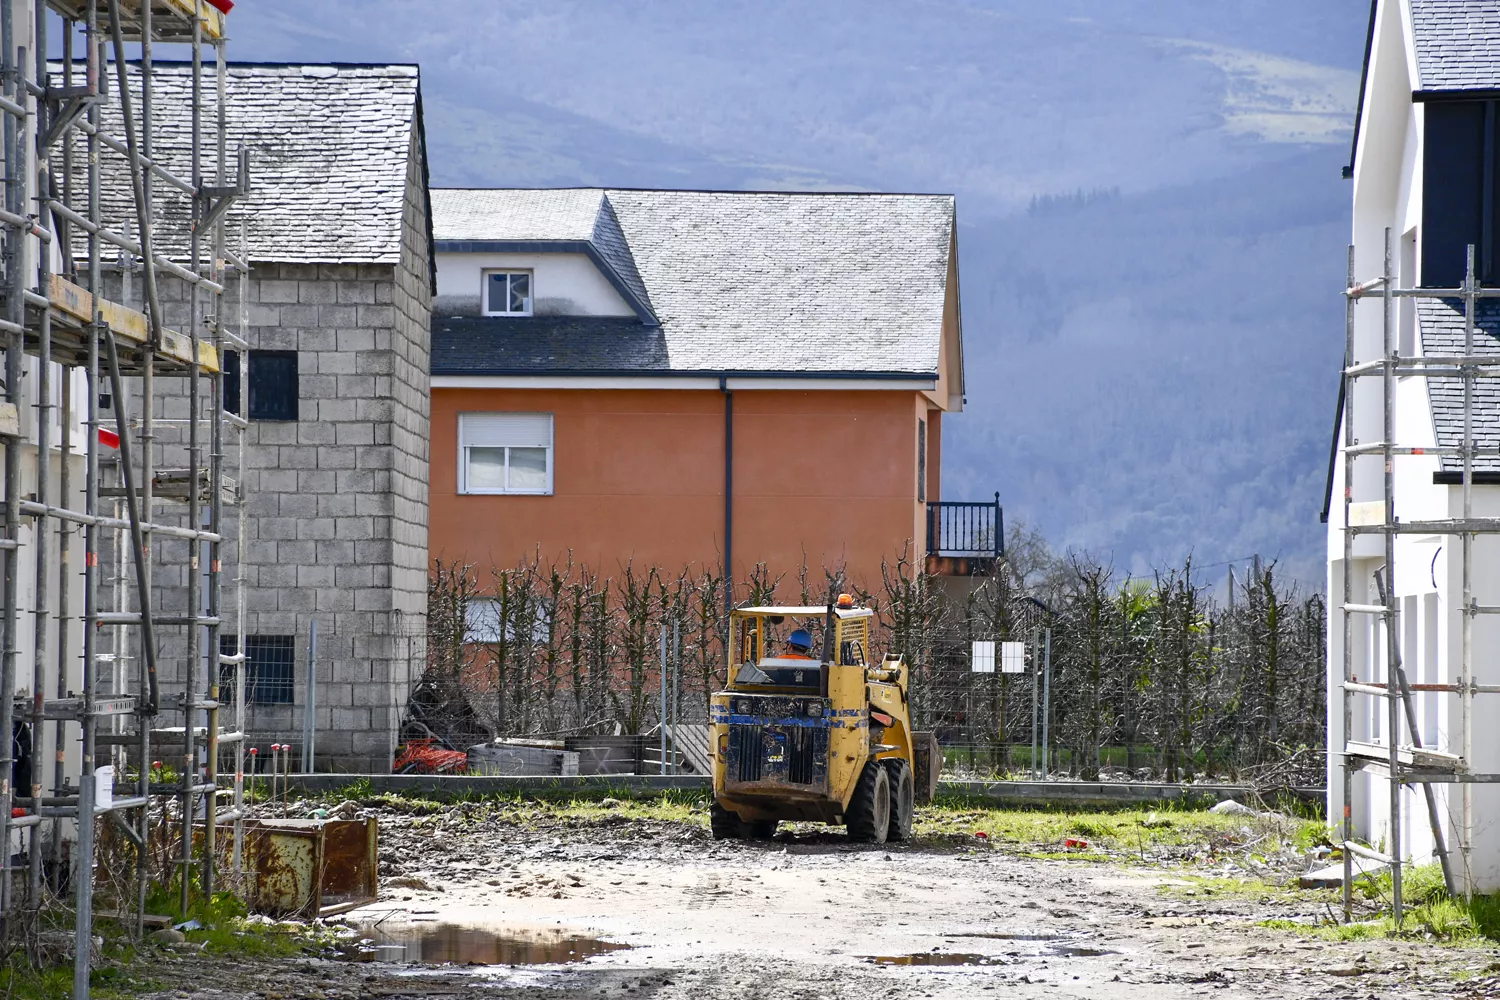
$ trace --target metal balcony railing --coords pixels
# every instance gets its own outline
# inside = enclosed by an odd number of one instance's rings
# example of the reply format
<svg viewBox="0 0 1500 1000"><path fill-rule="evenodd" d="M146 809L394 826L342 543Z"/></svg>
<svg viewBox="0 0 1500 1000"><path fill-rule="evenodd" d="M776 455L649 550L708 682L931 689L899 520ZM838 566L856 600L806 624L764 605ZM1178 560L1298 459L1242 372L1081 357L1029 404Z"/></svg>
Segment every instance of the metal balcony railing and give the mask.
<svg viewBox="0 0 1500 1000"><path fill-rule="evenodd" d="M965 502L943 501L927 503L926 549L928 555L949 558L978 558L999 559L1004 553L1004 534L1003 513L997 493L993 502Z"/></svg>

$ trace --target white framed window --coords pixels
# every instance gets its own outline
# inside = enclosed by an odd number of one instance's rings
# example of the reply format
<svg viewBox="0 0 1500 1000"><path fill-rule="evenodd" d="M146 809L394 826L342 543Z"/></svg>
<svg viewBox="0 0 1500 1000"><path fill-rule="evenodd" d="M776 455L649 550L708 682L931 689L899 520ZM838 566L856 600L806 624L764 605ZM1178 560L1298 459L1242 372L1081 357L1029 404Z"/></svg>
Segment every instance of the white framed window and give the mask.
<svg viewBox="0 0 1500 1000"><path fill-rule="evenodd" d="M496 644L503 638L512 642L528 640L535 644L546 643L551 633L553 614L551 606L545 601L538 601L519 608L513 607L508 609L503 623L500 602L492 598L473 598L465 605L465 644ZM529 617L530 623L529 630L526 623Z"/></svg>
<svg viewBox="0 0 1500 1000"><path fill-rule="evenodd" d="M499 602L493 599L476 598L469 601L465 606L465 634L463 640L464 644L495 643L499 642L501 635Z"/></svg>
<svg viewBox="0 0 1500 1000"><path fill-rule="evenodd" d="M549 413L490 413L459 413L459 492L467 494L512 494L551 495L553 486L553 416Z"/></svg>
<svg viewBox="0 0 1500 1000"><path fill-rule="evenodd" d="M506 270L483 271L483 313L489 316L532 316L532 273L528 271Z"/></svg>

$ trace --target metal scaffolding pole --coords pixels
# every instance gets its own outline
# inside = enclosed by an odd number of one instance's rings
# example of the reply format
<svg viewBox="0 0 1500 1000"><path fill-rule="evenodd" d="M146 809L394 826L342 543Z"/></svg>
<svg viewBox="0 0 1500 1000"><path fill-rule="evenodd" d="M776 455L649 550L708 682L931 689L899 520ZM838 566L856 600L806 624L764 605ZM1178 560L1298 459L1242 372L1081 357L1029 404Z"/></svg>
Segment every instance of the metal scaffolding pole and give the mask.
<svg viewBox="0 0 1500 1000"><path fill-rule="evenodd" d="M1473 758L1473 697L1500 691L1500 685L1475 683L1473 623L1476 615L1500 612L1500 606L1478 604L1474 592L1474 539L1481 534L1500 534L1500 517L1475 517L1473 505L1475 379L1494 375L1495 359L1474 354L1478 300L1500 297L1500 289L1482 287L1477 274L1475 248L1468 246L1466 276L1460 289L1400 288L1393 267L1393 233L1386 229L1382 276L1360 283L1356 273L1354 247L1350 246L1346 293L1346 341L1342 443L1344 481L1342 595L1342 749L1338 755L1343 796L1344 914L1351 920L1354 856L1375 860L1391 870L1393 916L1399 925L1403 915L1403 866L1409 862L1403 843L1404 788L1421 784L1438 860L1450 895L1472 895L1472 785L1500 781L1500 774L1476 770ZM1396 588L1397 535L1417 533L1460 538L1460 653L1457 682L1435 683L1409 684L1400 648L1400 597ZM1398 444L1398 376L1463 381L1460 442L1456 447ZM1395 458L1422 455L1457 457L1461 465L1460 515L1434 520L1400 519ZM1462 299L1464 311L1464 348L1457 357L1399 353L1394 304L1399 299ZM1389 797L1388 826L1384 853L1356 841L1352 807L1355 772L1369 767L1386 773ZM1413 691L1457 695L1461 752L1424 746ZM1383 630L1385 679L1359 683L1355 660L1353 619L1356 614L1378 619ZM1363 533L1382 536L1384 565L1373 573L1380 603L1354 597L1355 538ZM1361 378L1379 377L1382 397L1381 440L1360 443L1355 418L1356 389ZM1378 361L1358 357L1355 315L1360 300L1378 291L1382 302L1381 354ZM1463 877L1452 867L1444 821L1433 785L1458 785L1462 803L1456 833ZM1366 741L1353 738L1354 698L1361 695L1384 699L1385 734ZM1358 501L1357 459L1377 456L1384 462L1381 500Z"/></svg>
<svg viewBox="0 0 1500 1000"><path fill-rule="evenodd" d="M0 863L0 947L30 944L42 912L62 912L62 885L72 883L75 1000L89 996L98 817L110 815L135 850L135 890L115 917L139 935L150 881L151 806L175 797L180 813L177 869L183 909L215 887L215 839L219 823L233 823L232 871L241 867L244 700L243 590L236 581L235 654L220 655L224 505L241 503L224 478L226 422L234 432L242 483L245 422L222 413L225 388L218 360L226 343L244 346L223 327L225 260L234 261L239 274L240 330L247 329L243 219L238 257L224 246L225 208L246 187L243 155L234 181L229 178L223 17L206 5L130 0L0 0L0 150L6 160L0 218L5 290L0 322L5 384L0 390L0 447L4 448L3 532L0 536L0 803L0 846L19 838L24 868ZM151 780L152 729L160 710L157 625L183 628L186 641L177 657L185 695L169 707L181 719L183 780L173 789ZM153 46L162 41L191 45L191 99L175 109L191 115L191 145L185 157L157 159ZM162 374L181 375L188 407L184 438L159 439ZM109 300L103 247L119 248L123 290L140 261L142 311ZM186 337L168 331L158 286L162 274L186 284L189 303ZM185 494L158 495L158 469L168 446L186 454ZM222 741L236 744L232 810L217 813L218 750ZM168 565L185 582L186 608L158 608L153 573ZM163 219L152 190L158 179L192 198L191 220ZM13 788L13 731L29 724L33 764L28 788ZM23 646L19 576L34 573L29 678L19 676ZM217 103L209 137L203 136L203 45L214 47ZM234 664L235 732L220 734L220 664ZM135 753L134 795L114 799L105 757L127 766ZM128 190L135 211L130 219L106 218L104 188ZM82 449L75 439L75 373L82 369ZM46 61L49 33L59 24L60 66ZM71 563L73 534L83 532L83 565ZM138 71L127 62L127 42L141 45ZM43 862L44 827L50 833L52 878ZM213 142L214 163L205 171L204 142ZM71 872L65 872L63 844L71 836ZM120 568L112 575L100 572L105 555ZM35 39L17 37L21 24L34 25ZM103 460L104 447L119 449L118 463ZM242 558L245 531L241 516L236 544ZM82 41L82 80L74 53ZM118 482L101 478L118 464ZM103 641L102 626L121 630Z"/></svg>
<svg viewBox="0 0 1500 1000"><path fill-rule="evenodd" d="M5 492L3 537L8 544L3 551L3 616L0 621L0 720L0 814L0 905L0 930L10 934L11 890L10 854L12 799L13 714L19 622L18 594L20 518L21 440L13 437L7 440L4 459ZM25 228L8 220L5 244L6 281L6 319L10 326L6 341L5 397L18 414L23 405L22 380L25 265ZM3 117L3 149L5 158L4 209L13 218L20 216L23 209L20 185L24 173L16 168L20 143L17 115L5 113ZM3 1L0 11L0 45L3 49L3 92L7 102L26 97L19 84L12 4Z"/></svg>

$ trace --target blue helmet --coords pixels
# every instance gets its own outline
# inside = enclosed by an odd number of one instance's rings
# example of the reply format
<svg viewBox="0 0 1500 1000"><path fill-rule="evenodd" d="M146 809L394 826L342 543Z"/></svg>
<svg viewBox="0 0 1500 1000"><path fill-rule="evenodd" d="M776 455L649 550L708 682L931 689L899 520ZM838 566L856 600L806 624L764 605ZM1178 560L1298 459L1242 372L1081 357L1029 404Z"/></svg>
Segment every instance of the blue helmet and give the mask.
<svg viewBox="0 0 1500 1000"><path fill-rule="evenodd" d="M813 640L811 635L806 629L797 629L788 636L787 643L789 647L799 647L806 651L810 651L813 644Z"/></svg>

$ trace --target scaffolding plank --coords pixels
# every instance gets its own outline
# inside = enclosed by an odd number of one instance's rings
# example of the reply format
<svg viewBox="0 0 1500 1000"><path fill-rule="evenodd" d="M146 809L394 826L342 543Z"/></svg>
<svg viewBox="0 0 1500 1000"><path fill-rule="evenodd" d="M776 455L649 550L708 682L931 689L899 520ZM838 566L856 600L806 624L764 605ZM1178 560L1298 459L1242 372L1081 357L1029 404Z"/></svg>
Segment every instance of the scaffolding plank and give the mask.
<svg viewBox="0 0 1500 1000"><path fill-rule="evenodd" d="M83 697L52 699L43 701L43 719L55 721L73 721L82 718L85 710ZM93 715L97 717L130 715L136 712L137 698L133 696L96 697ZM30 715L32 704L30 698L19 698L14 702L18 717Z"/></svg>
<svg viewBox="0 0 1500 1000"><path fill-rule="evenodd" d="M1455 755L1431 749L1408 746L1397 747L1397 760L1399 765L1420 767L1430 770L1437 770L1454 773L1464 770L1462 759ZM1349 756L1382 764L1389 764L1390 748L1386 745L1357 741L1348 741L1345 751Z"/></svg>
<svg viewBox="0 0 1500 1000"><path fill-rule="evenodd" d="M201 22L203 39L210 41L224 38L224 14L210 5L206 0L149 0L153 19L153 35L160 41L191 42L194 18ZM120 0L122 33L130 40L139 40L145 3L141 0ZM77 21L86 18L88 4L82 0L47 0L49 6L63 16ZM100 11L100 20L105 32L109 31L107 13Z"/></svg>
<svg viewBox="0 0 1500 1000"><path fill-rule="evenodd" d="M55 274L50 276L48 297L54 309L82 324L92 322L96 308L100 317L118 337L122 337L141 348L149 344L149 321L144 313L93 295L86 289ZM159 353L187 365L194 357L191 338L176 331L163 329ZM212 373L220 372L220 358L213 344L199 341L197 357L201 367Z"/></svg>
<svg viewBox="0 0 1500 1000"><path fill-rule="evenodd" d="M1473 517L1465 519L1449 519L1426 521L1409 521L1386 525L1370 526L1350 525L1346 530L1355 535L1380 534L1388 531L1399 534L1455 535L1466 533L1500 533L1500 518Z"/></svg>
<svg viewBox="0 0 1500 1000"><path fill-rule="evenodd" d="M1309 889L1324 889L1339 888L1343 886L1345 865L1341 861L1334 864L1307 872L1299 877L1298 888ZM1354 878L1380 873L1388 869L1388 864L1356 856L1351 859Z"/></svg>

